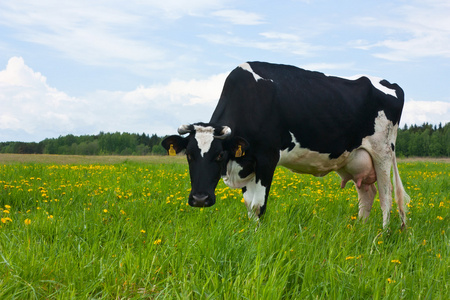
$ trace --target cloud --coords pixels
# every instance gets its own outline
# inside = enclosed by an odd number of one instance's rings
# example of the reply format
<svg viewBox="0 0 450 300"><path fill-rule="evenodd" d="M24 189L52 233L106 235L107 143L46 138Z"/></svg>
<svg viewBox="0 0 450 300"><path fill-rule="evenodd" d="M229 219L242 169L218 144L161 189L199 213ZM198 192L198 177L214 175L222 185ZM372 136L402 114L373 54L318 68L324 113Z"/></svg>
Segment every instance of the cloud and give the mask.
<svg viewBox="0 0 450 300"><path fill-rule="evenodd" d="M412 125L414 124L421 125L424 123L437 124L441 123L444 125L450 121L450 102L434 101L420 101L410 100L405 102L402 115L401 123L401 127L405 124Z"/></svg>
<svg viewBox="0 0 450 300"><path fill-rule="evenodd" d="M221 10L210 13L213 17L217 17L231 23L235 25L259 25L264 23L264 18L260 15L255 13L247 12L240 10L235 10L230 9L226 10Z"/></svg>
<svg viewBox="0 0 450 300"><path fill-rule="evenodd" d="M192 123L200 121L208 121L219 98L221 90L227 74L225 73L198 80L173 80L166 84L160 84L147 87L141 86L131 91L97 91L82 97L73 97L48 85L46 77L27 66L21 57L14 57L9 60L5 69L0 72L0 140L39 141L47 138L70 134L95 134L100 131L113 132L138 132L155 133L162 135L176 132L176 128L182 123Z"/></svg>
<svg viewBox="0 0 450 300"><path fill-rule="evenodd" d="M112 68L117 67L131 71L136 74L147 75L153 71L177 66L177 59L183 59L183 45L176 45L171 37L170 29L172 24L184 16L200 15L208 11L221 8L223 0L194 0L187 2L174 0L156 1L148 1L130 0L122 3L106 4L102 1L66 1L48 0L36 1L16 0L16 1L0 1L0 25L10 29L10 36L17 40L25 42L32 46L44 46L60 56L84 65Z"/></svg>
<svg viewBox="0 0 450 300"><path fill-rule="evenodd" d="M229 47L239 47L262 50L285 54L288 53L301 56L312 56L320 47L312 45L303 41L300 37L294 34L277 32L263 32L259 34L264 39L254 38L244 38L231 34L227 35L221 34L204 34L199 36L211 43L222 45Z"/></svg>
<svg viewBox="0 0 450 300"><path fill-rule="evenodd" d="M354 48L373 51L373 56L392 61L407 61L424 57L441 57L450 58L450 21L448 17L450 14L450 2L439 0L430 0L428 1L413 1L387 12L387 15L379 17L359 17L354 19L355 25L367 28L377 28L385 33L382 36L387 38L376 41L370 41L362 39L356 40L349 43Z"/></svg>

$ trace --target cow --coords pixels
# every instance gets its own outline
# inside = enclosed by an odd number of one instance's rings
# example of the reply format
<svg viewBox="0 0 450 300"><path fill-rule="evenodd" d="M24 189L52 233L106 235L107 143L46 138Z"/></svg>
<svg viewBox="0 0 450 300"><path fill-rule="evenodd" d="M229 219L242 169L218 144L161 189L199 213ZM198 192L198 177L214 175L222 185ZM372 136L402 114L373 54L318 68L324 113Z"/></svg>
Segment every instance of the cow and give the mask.
<svg viewBox="0 0 450 300"><path fill-rule="evenodd" d="M173 155L184 150L188 161L192 189L188 199L189 206L208 207L215 204L215 189L221 177L230 188L240 188L250 217L258 219L264 214L275 169L279 165L298 173L310 174L321 177L332 171L337 172L342 179L342 189L350 179L354 182L359 198L359 218L365 220L369 215L377 190L374 182L377 182L384 227L389 224L392 201L391 169L392 167L395 197L403 228L406 224L406 214L409 198L402 184L397 165L395 153L395 143L404 101L404 92L399 86L382 79L362 76L351 79L336 77L287 65L258 62L247 62L236 67L227 77L218 103L209 122L181 125L178 129L179 135L169 136L162 141L162 146Z"/></svg>

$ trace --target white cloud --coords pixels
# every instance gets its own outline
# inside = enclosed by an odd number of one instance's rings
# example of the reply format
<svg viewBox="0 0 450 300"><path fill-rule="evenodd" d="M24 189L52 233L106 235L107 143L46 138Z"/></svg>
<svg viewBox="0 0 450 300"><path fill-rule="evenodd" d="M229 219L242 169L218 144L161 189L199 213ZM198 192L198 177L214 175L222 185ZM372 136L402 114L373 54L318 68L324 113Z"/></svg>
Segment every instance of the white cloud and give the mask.
<svg viewBox="0 0 450 300"><path fill-rule="evenodd" d="M14 57L9 60L5 70L0 71L0 140L5 141L9 140L38 141L46 138L69 134L94 134L100 131L113 132L118 131L156 133L162 135L176 132L176 128L182 123L191 123L201 121L209 121L212 112L220 96L221 90L227 74L219 74L200 80L174 80L165 85L161 84L147 87L141 86L131 91L98 91L81 98L71 97L65 93L49 86L44 76L28 67L22 58Z"/></svg>
<svg viewBox="0 0 450 300"><path fill-rule="evenodd" d="M213 17L217 17L222 19L235 25L259 25L264 23L264 18L260 15L255 13L247 12L240 10L235 10L230 9L226 10L222 10L216 11L211 14Z"/></svg>
<svg viewBox="0 0 450 300"><path fill-rule="evenodd" d="M437 124L442 123L443 125L450 122L450 102L434 101L420 101L410 100L405 102L402 115L401 122L401 127L405 124L412 125L414 124L421 125L424 123Z"/></svg>
<svg viewBox="0 0 450 300"><path fill-rule="evenodd" d="M10 35L16 39L34 45L44 46L65 58L85 65L109 67L118 67L132 71L137 74L147 74L152 71L161 69L169 65L176 66L176 60L181 56L171 38L161 34L181 17L199 14L209 10L221 8L223 0L194 0L187 2L174 0L156 1L148 1L130 0L122 3L118 2L109 4L102 1L68 1L46 0L39 1L15 0L15 1L0 1L0 25L11 29Z"/></svg>
<svg viewBox="0 0 450 300"><path fill-rule="evenodd" d="M303 41L300 37L293 34L289 34L277 32L265 32L258 34L264 38L262 39L254 38L250 39L239 37L234 35L212 34L199 35L211 43L222 45L229 47L241 47L253 49L265 50L273 52L286 54L287 53L302 56L312 56L320 47L309 44Z"/></svg>
<svg viewBox="0 0 450 300"><path fill-rule="evenodd" d="M383 39L377 41L357 40L349 43L355 48L366 50L372 50L375 57L393 61L406 61L423 57L450 57L450 20L448 16L450 15L450 2L447 1L432 0L428 1L416 1L397 7L393 11L388 11L386 16L378 17L359 17L355 19L356 26L378 28L384 32Z"/></svg>

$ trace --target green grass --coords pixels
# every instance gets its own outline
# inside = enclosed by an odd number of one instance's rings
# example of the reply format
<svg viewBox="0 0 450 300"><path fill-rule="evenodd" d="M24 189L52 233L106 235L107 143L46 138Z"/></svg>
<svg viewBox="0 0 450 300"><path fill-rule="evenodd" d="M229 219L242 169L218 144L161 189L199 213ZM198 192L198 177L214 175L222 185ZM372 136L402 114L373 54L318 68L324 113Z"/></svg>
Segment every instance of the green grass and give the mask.
<svg viewBox="0 0 450 300"><path fill-rule="evenodd" d="M278 299L446 299L450 297L449 221L450 201L448 163L407 162L399 165L403 182L412 199L409 211L409 228L403 232L399 230L400 221L394 204L388 233L382 231L382 218L378 200L374 204L371 215L365 224L357 220L357 195L354 187L339 189L339 177L333 174L323 178L294 174L282 168L277 169L266 214L258 230L256 222L248 219L240 190L230 190L221 182L216 192L218 202L212 208L197 209L186 205L190 184L186 164L179 161L161 164L156 159L150 163L127 161L115 164L88 164L16 163L0 164L0 299Z"/></svg>

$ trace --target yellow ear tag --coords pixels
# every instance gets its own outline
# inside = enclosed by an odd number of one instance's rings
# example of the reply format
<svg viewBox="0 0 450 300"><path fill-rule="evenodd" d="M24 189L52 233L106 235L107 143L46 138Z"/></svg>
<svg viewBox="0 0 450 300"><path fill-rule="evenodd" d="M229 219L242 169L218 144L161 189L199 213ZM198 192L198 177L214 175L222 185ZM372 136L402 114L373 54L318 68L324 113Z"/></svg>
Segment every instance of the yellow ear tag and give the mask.
<svg viewBox="0 0 450 300"><path fill-rule="evenodd" d="M238 148L235 153L235 157L241 157L245 155L245 153L242 149L241 145L238 145Z"/></svg>
<svg viewBox="0 0 450 300"><path fill-rule="evenodd" d="M169 156L176 156L176 151L173 147L173 144L170 144L170 147L168 151Z"/></svg>

